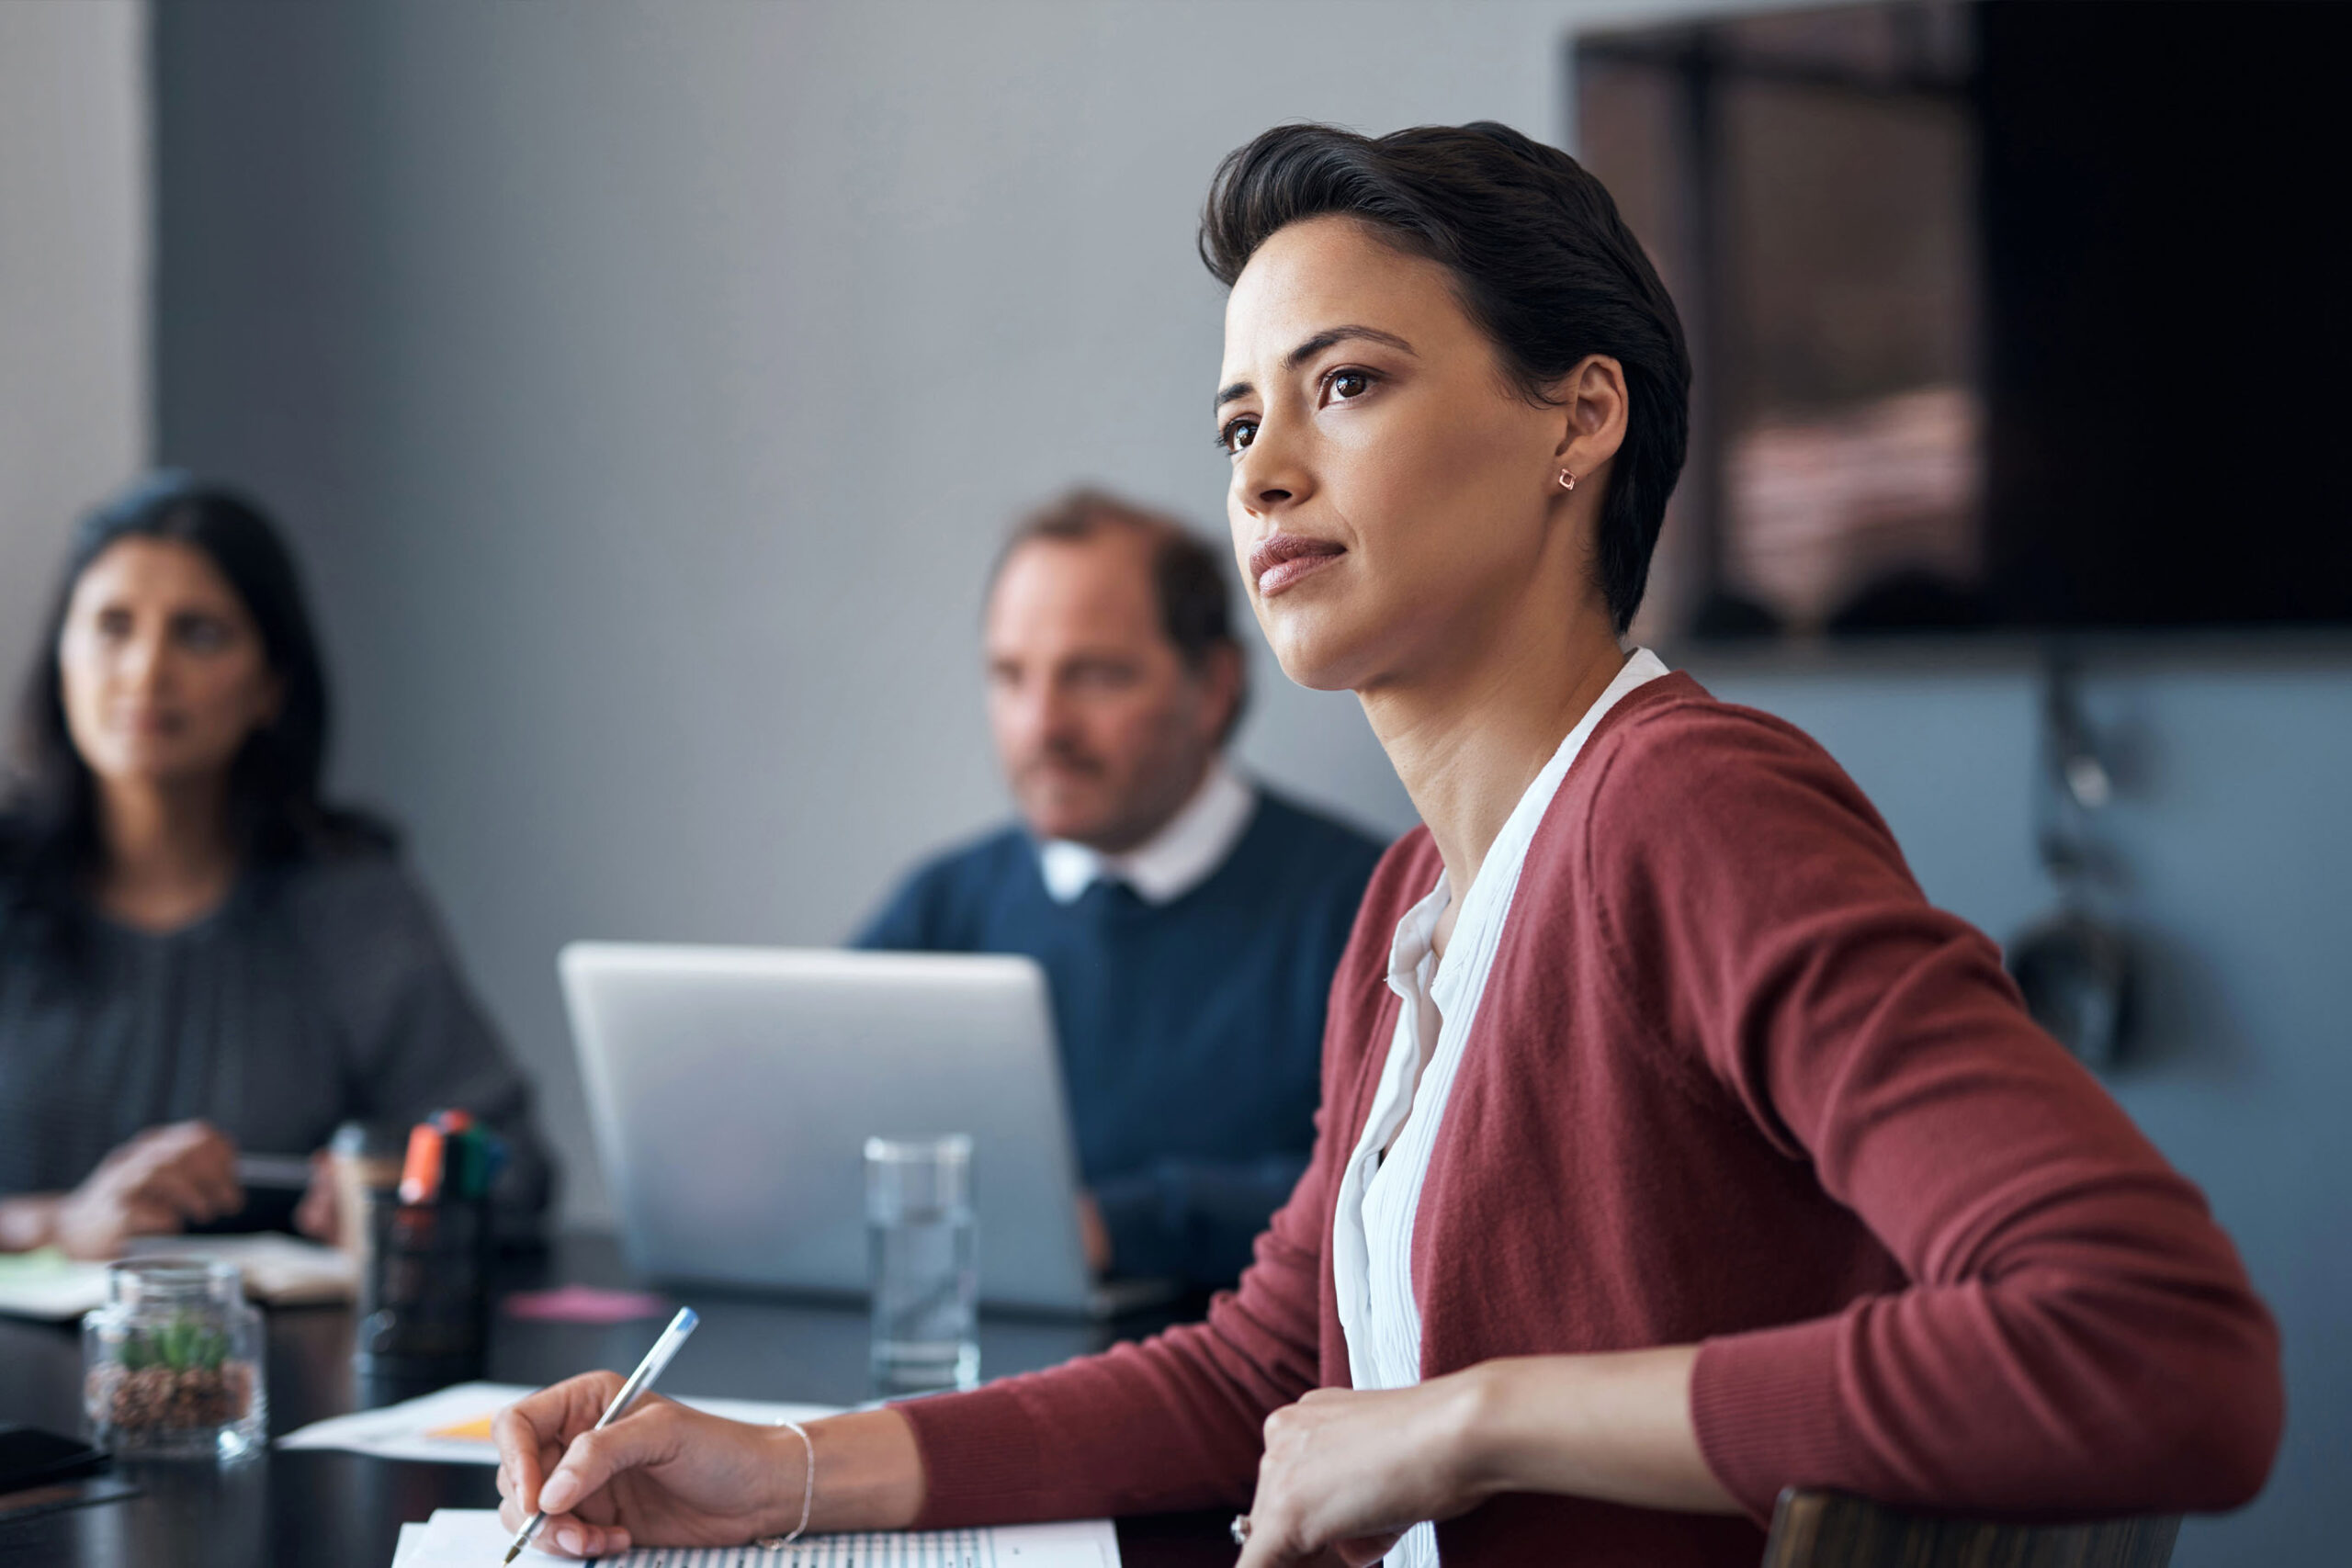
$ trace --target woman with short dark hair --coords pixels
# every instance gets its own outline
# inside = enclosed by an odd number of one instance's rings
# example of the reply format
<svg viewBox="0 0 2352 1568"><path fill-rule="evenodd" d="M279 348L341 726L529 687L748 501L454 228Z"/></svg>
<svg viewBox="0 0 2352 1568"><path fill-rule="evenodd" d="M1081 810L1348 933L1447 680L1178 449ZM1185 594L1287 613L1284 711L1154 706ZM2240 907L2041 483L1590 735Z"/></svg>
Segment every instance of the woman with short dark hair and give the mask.
<svg viewBox="0 0 2352 1568"><path fill-rule="evenodd" d="M1273 130L1228 158L1212 191L1201 246L1230 293L1216 428L1233 466L1227 509L1254 609L1290 678L1354 693L1423 817L1376 872L1331 991L1318 1143L1309 1169L1206 1323L1039 1374L784 1433L758 1433L659 1404L582 1439L616 1381L603 1373L528 1398L500 1418L508 1516L547 1506L571 1551L813 1526L944 1525L1237 1505L1250 1567L1310 1559L1752 1564L1778 1490L1814 1484L1935 1510L2068 1515L2231 1507L2260 1488L2281 1428L2277 1331L2201 1200L2021 1008L1991 942L1924 900L1877 814L1812 740L1623 647L1682 455L1689 367L1673 307L1602 187L1566 155L1487 124L1366 138L1317 125Z"/></svg>
<svg viewBox="0 0 2352 1568"><path fill-rule="evenodd" d="M253 1215L236 1177L236 1151L312 1154L346 1117L402 1126L445 1106L467 1108L500 1131L513 1156L502 1202L534 1213L546 1201L547 1170L527 1117L527 1092L458 972L429 904L400 865L389 827L321 796L331 709L324 671L294 564L270 521L247 500L183 474L163 473L139 482L94 511L76 533L22 705L17 772L0 811L0 1251L55 1244L79 1256L110 1257L129 1236ZM306 1229L332 1228L330 1188L315 1180L300 1213Z"/></svg>

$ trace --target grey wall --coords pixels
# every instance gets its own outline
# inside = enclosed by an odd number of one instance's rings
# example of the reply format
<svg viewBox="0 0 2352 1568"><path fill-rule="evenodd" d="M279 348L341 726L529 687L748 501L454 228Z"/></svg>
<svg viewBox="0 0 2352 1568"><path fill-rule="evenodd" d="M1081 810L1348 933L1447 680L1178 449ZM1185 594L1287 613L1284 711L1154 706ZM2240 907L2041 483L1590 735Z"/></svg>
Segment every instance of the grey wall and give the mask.
<svg viewBox="0 0 2352 1568"><path fill-rule="evenodd" d="M1216 159L1268 122L1304 114L1377 126L1488 115L1544 128L1555 120L1557 5L772 5L489 6L403 0L323 7L167 3L157 11L163 452L254 484L296 524L322 600L343 702L342 779L400 814L497 1011L544 1082L582 1216L603 1212L554 988L552 953L575 935L816 942L838 938L915 855L1004 811L980 713L976 644L979 580L1010 516L1073 479L1094 477L1221 528L1224 467L1209 443L1222 295L1192 254L1193 220ZM1263 662L1242 753L1269 775L1390 829L1410 813L1350 698L1297 692Z"/></svg>
<svg viewBox="0 0 2352 1568"><path fill-rule="evenodd" d="M323 604L344 703L343 782L400 814L492 1007L542 1084L582 1219L602 1213L552 977L555 947L576 935L820 942L839 935L912 856L1003 811L981 721L972 646L978 578L1007 515L1076 477L1098 478L1216 525L1223 480L1204 411L1217 356L1219 297L1189 250L1195 205L1216 156L1276 118L1331 118L1371 129L1489 116L1556 135L1564 28L1660 5L1381 3L480 6L421 0L304 7L209 2L158 9L160 423L164 455L251 482L295 520ZM2351 1164L2334 1123L2351 1101L2351 834L2335 806L2352 753L2352 659L2211 652L2098 669L2088 696L2141 761L2111 829L2137 877L2129 906L2155 955L2149 1063L2117 1082L2125 1101L2214 1200L2286 1325L2294 1404L2289 1450L2267 1499L2236 1519L2193 1525L2179 1562L2324 1561L2320 1484L2352 1461L2352 1376L2330 1348L2352 1324ZM1886 809L1932 897L2004 934L2048 897L2028 852L2033 680L2021 666L1936 658L1817 669L1697 666L1726 694L1783 712L1827 741ZM1391 829L1409 812L1349 700L1297 693L1264 664L1243 755L1269 776Z"/></svg>
<svg viewBox="0 0 2352 1568"><path fill-rule="evenodd" d="M146 15L136 0L87 0L82 5L0 5L0 700L12 705L71 521L96 495L126 479L146 457L149 403Z"/></svg>

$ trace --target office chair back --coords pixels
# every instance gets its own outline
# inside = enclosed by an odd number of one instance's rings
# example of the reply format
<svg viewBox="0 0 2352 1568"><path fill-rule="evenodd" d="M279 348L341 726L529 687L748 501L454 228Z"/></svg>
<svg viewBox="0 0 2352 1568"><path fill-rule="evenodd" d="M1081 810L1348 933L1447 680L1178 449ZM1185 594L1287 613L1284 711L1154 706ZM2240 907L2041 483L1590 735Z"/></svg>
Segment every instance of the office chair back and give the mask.
<svg viewBox="0 0 2352 1568"><path fill-rule="evenodd" d="M1848 1495L1791 1488L1780 1495L1762 1568L2166 1568L2181 1522L2178 1517L2143 1517L2052 1526L2032 1526L1906 1514Z"/></svg>

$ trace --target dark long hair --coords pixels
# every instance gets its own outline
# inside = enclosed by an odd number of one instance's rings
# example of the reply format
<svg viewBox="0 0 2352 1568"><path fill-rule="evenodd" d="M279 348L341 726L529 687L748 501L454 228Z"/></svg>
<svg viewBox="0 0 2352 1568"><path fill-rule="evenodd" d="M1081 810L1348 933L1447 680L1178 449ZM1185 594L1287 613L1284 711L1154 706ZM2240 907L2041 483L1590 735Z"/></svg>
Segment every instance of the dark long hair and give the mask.
<svg viewBox="0 0 2352 1568"><path fill-rule="evenodd" d="M81 887L103 860L94 775L71 739L62 701L59 645L72 595L84 572L111 546L129 537L165 540L197 548L220 572L250 615L283 694L278 716L250 735L230 765L229 832L241 863L249 866L340 852L390 852L397 841L390 826L373 816L324 804L320 788L330 733L330 700L326 675L297 568L277 527L253 501L180 471L165 470L139 480L96 507L76 527L19 707L14 773L0 810L0 889L18 910L56 915L78 906Z"/></svg>
<svg viewBox="0 0 2352 1568"><path fill-rule="evenodd" d="M1492 121L1455 127L1418 127L1374 139L1325 124L1288 124L1268 130L1227 156L1215 175L1201 223L1199 251L1213 274L1229 288L1258 248L1285 225L1330 213L1358 219L1399 249L1445 265L1469 314L1486 332L1523 395L1540 403L1545 389L1590 354L1607 355L1621 362L1630 402L1628 428L1609 479L1597 528L1598 579L1619 634L1626 631L1641 601L1668 500L1685 459L1690 366L1678 313L1657 273L1600 182L1568 155Z"/></svg>

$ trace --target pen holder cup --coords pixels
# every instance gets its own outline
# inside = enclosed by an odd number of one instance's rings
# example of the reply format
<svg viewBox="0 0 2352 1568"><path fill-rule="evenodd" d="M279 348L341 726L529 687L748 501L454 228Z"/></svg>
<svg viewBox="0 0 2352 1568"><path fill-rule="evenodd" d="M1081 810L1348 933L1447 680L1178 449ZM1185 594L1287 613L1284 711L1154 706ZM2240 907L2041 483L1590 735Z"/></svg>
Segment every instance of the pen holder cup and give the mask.
<svg viewBox="0 0 2352 1568"><path fill-rule="evenodd" d="M363 1267L355 1362L361 1374L371 1379L439 1386L482 1376L488 1345L493 1237L489 1200L449 1198L428 1203L402 1203L394 1189L376 1188L368 1192L368 1247Z"/></svg>

